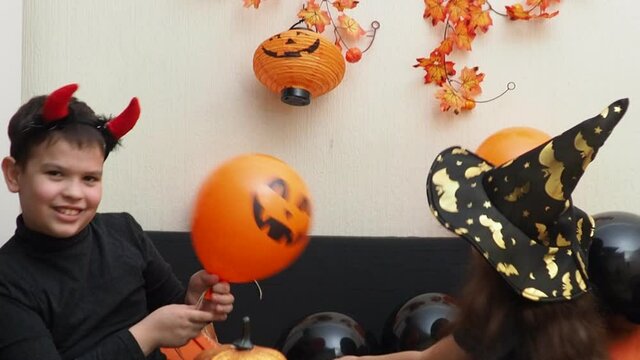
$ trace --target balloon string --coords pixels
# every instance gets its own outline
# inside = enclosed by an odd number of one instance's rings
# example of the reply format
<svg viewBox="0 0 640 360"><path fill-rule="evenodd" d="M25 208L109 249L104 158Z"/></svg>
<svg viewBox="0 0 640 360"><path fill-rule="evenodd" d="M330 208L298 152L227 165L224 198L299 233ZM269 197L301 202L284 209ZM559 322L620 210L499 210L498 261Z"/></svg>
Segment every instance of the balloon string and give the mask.
<svg viewBox="0 0 640 360"><path fill-rule="evenodd" d="M256 285L258 289L259 295L259 300L262 300L263 298L263 292L260 286L260 285L257 280L253 280Z"/></svg>
<svg viewBox="0 0 640 360"><path fill-rule="evenodd" d="M212 322L206 325L201 331L205 338L212 343L212 347L216 347L220 346L216 332ZM207 300L211 300L213 296L212 288L210 288L202 292L195 305L195 308L199 310L202 306L205 299ZM179 347L174 348L174 349L181 360L186 360L181 351ZM197 345L203 349L205 347L194 339Z"/></svg>
<svg viewBox="0 0 640 360"><path fill-rule="evenodd" d="M202 333L205 337L207 339L212 342L214 347L220 346L216 332L212 321L202 329ZM195 305L196 309L200 309L205 300L211 300L213 295L211 287L202 293L198 299ZM260 300L264 299L263 298L263 292L261 287L257 280L254 280L258 290ZM179 348L175 348L176 351L179 357L184 360L184 358ZM197 344L201 346L203 345Z"/></svg>
<svg viewBox="0 0 640 360"><path fill-rule="evenodd" d="M212 322L204 327L201 332L205 337L212 342L214 347L220 346L216 332ZM211 287L201 294L196 304L196 309L200 309L205 299L208 300L212 300L213 294Z"/></svg>

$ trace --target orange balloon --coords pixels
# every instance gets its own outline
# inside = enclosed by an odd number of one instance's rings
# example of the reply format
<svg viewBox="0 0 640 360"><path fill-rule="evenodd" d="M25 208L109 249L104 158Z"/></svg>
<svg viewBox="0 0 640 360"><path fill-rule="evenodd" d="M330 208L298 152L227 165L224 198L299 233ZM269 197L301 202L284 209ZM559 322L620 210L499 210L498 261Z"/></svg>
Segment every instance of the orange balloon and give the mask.
<svg viewBox="0 0 640 360"><path fill-rule="evenodd" d="M195 252L205 269L210 273L216 274L227 282L240 283L263 279L282 271L298 258L308 243L308 232L311 222L311 200L307 187L298 174L282 161L271 156L259 154L249 154L240 156L225 162L208 177L202 186L197 199L193 216L192 229L192 242Z"/></svg>
<svg viewBox="0 0 640 360"><path fill-rule="evenodd" d="M640 326L636 326L634 330L630 333L612 340L609 345L609 354L611 360L635 360L640 359Z"/></svg>
<svg viewBox="0 0 640 360"><path fill-rule="evenodd" d="M496 166L501 165L513 159L551 139L549 135L539 130L528 127L509 127L501 130L491 135L483 141L477 149L476 154Z"/></svg>

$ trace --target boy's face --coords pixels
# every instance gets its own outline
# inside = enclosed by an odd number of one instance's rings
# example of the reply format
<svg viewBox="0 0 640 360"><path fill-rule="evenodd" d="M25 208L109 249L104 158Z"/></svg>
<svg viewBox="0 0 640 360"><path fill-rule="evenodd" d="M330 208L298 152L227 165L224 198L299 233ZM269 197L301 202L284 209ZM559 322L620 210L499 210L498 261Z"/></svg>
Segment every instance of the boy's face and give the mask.
<svg viewBox="0 0 640 360"><path fill-rule="evenodd" d="M53 237L64 238L76 235L93 219L101 199L102 191L102 176L104 153L98 145L91 145L81 148L62 139L58 139L52 142L45 142L32 149L31 156L23 166L17 166L12 158L5 158L3 165L6 181L10 191L18 193L25 225L30 229Z"/></svg>

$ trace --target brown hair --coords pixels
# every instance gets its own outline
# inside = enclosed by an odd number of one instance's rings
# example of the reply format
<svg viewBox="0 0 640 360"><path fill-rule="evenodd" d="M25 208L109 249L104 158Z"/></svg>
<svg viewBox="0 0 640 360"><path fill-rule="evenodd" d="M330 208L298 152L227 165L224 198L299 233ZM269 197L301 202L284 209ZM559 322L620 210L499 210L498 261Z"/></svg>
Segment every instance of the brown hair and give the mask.
<svg viewBox="0 0 640 360"><path fill-rule="evenodd" d="M480 352L474 356L482 356L484 349L491 349L494 344L502 343L504 335L517 337L514 360L600 360L608 359L606 348L606 337L602 316L599 312L597 302L590 292L569 301L559 302L540 302L527 300L513 290L475 249L473 252L468 280L459 301L460 313L452 328L475 329L481 338L476 339Z"/></svg>
<svg viewBox="0 0 640 360"><path fill-rule="evenodd" d="M104 133L99 129L106 122L105 118L96 115L88 105L74 98L69 103L69 115L65 120L52 127L46 127L40 118L42 109L46 96L38 96L31 99L19 108L9 121L8 134L11 142L10 154L19 166L24 166L29 159L33 148L45 142L51 143L62 139L81 148L96 145L100 147L106 156L107 152L105 137Z"/></svg>

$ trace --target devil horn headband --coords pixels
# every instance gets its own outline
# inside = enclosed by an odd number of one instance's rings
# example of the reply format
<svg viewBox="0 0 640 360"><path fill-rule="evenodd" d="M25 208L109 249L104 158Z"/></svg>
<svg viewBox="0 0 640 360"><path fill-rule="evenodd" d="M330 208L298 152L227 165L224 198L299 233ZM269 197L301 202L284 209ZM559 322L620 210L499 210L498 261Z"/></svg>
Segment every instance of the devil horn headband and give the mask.
<svg viewBox="0 0 640 360"><path fill-rule="evenodd" d="M68 84L54 91L46 97L43 108L42 115L43 121L48 124L61 120L68 116L69 112L69 103L73 95L78 88L78 84ZM134 127L140 115L140 108L138 99L133 97L126 109L119 115L109 121L106 125L106 129L113 137L116 140L120 139Z"/></svg>
<svg viewBox="0 0 640 360"><path fill-rule="evenodd" d="M135 96L130 102L126 109L119 115L108 122L106 126L109 132L113 135L116 140L120 139L134 127L140 115L140 108L138 100Z"/></svg>
<svg viewBox="0 0 640 360"><path fill-rule="evenodd" d="M46 99L43 107L42 116L45 123L48 123L65 118L69 114L68 105L73 94L78 88L78 84L68 84L52 92Z"/></svg>

